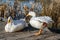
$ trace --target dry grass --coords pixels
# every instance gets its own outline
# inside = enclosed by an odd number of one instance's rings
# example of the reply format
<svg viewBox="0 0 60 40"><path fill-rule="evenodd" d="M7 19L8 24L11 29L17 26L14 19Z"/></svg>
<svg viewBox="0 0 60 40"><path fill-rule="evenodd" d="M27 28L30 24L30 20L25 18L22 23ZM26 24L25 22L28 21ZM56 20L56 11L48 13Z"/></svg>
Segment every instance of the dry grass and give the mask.
<svg viewBox="0 0 60 40"><path fill-rule="evenodd" d="M42 2L43 6L43 10L42 11L41 16L50 16L55 22L52 27L56 28L60 28L60 24L59 26L60 22L60 3L57 2L53 0L54 1L49 1L45 3L44 1Z"/></svg>

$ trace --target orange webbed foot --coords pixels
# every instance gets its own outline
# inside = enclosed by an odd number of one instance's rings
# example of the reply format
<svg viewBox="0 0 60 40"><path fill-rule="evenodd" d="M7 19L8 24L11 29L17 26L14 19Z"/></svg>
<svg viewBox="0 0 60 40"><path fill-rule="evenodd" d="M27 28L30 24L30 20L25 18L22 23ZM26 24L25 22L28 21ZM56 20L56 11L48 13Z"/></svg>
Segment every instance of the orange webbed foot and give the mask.
<svg viewBox="0 0 60 40"><path fill-rule="evenodd" d="M33 35L38 36L42 34L42 30L40 28L39 32L38 32Z"/></svg>

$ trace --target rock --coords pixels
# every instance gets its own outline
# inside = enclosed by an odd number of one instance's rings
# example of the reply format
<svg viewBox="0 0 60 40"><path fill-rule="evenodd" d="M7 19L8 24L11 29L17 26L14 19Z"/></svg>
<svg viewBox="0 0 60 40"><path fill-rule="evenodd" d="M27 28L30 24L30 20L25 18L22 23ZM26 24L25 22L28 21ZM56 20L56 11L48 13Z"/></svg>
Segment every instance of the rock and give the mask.
<svg viewBox="0 0 60 40"><path fill-rule="evenodd" d="M52 36L45 39L46 40L57 40L57 37L56 36Z"/></svg>

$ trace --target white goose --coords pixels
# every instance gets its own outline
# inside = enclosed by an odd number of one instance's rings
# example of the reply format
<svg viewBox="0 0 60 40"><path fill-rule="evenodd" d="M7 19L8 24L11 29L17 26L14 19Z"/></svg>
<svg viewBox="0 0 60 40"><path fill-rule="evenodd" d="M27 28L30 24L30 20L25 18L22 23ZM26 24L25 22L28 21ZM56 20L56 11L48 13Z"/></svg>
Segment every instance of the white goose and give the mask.
<svg viewBox="0 0 60 40"><path fill-rule="evenodd" d="M27 14L27 18L28 16L32 17L29 22L31 26L35 28L40 29L38 33L34 34L37 35L38 35L42 33L43 29L47 27L49 25L47 24L53 23L53 20L48 16L44 16L36 17L36 13L32 11L31 11Z"/></svg>
<svg viewBox="0 0 60 40"><path fill-rule="evenodd" d="M8 32L13 32L21 30L26 27L27 27L27 24L24 19L16 20L14 20L10 17L8 17L8 21L6 25L5 26L5 31Z"/></svg>

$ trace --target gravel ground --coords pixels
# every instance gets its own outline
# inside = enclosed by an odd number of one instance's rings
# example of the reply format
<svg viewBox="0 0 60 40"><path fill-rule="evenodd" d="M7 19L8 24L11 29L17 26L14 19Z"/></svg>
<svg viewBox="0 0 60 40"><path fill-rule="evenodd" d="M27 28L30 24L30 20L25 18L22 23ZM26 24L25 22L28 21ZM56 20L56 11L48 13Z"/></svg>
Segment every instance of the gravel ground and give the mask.
<svg viewBox="0 0 60 40"><path fill-rule="evenodd" d="M4 31L4 27L6 23L4 22L0 22L0 40L60 40L60 34L51 32L52 31L47 31L41 35L37 36L33 36L35 35L33 34L39 30L29 30L25 31L25 30L17 32L11 33L7 33Z"/></svg>

